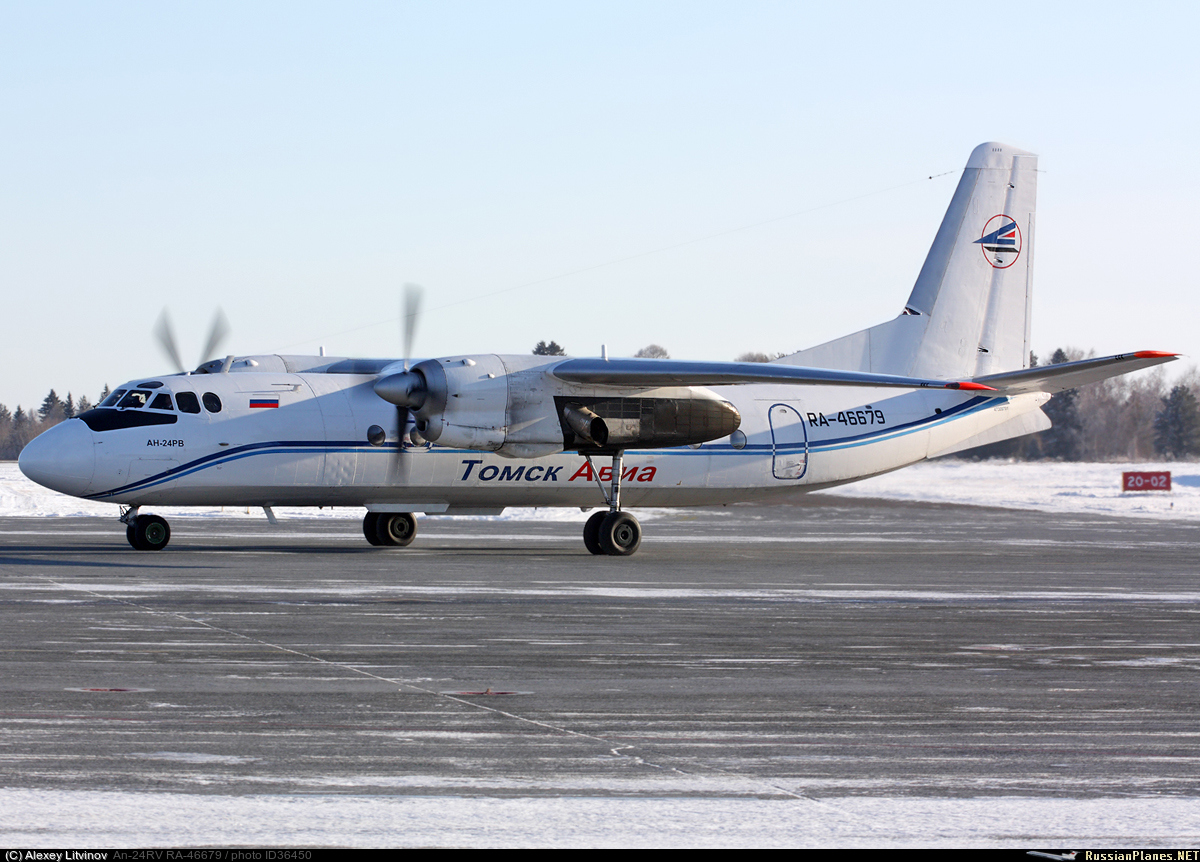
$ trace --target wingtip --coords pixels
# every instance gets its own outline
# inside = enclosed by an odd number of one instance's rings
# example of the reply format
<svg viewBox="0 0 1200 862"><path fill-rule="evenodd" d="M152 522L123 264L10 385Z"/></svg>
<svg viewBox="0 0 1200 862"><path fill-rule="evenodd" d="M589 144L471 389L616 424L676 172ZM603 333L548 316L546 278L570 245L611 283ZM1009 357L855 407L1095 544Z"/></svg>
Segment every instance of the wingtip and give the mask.
<svg viewBox="0 0 1200 862"><path fill-rule="evenodd" d="M959 382L953 387L961 390L982 391L997 391L995 388L982 384L969 381L962 381L964 382Z"/></svg>
<svg viewBox="0 0 1200 862"><path fill-rule="evenodd" d="M1138 351L1133 354L1136 358L1142 359L1151 358L1174 358L1180 356L1181 354L1171 352L1159 351Z"/></svg>

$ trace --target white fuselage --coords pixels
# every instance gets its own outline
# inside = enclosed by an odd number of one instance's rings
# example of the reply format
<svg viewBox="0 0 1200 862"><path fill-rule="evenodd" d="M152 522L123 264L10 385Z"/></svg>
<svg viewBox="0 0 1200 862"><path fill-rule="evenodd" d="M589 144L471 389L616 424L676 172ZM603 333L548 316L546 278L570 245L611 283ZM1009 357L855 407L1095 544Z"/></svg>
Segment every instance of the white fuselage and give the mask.
<svg viewBox="0 0 1200 862"><path fill-rule="evenodd" d="M570 451L533 458L513 458L490 452L411 443L400 434L398 410L373 392L374 374L243 372L238 373L166 376L154 392L212 394L220 400L220 411L170 412L173 423L92 431L80 420L70 420L39 439L21 466L55 462L71 465L51 487L81 497L129 505L227 505L364 506L376 510L451 514L500 510L508 506L598 507L605 503L596 478L609 485L610 458L593 456L597 478L582 455ZM1045 395L990 398L965 392L771 384L715 387L710 391L733 404L742 417L738 433L699 446L625 451L621 496L622 506L693 506L778 498L839 484L899 468L947 450L1045 402ZM387 429L383 445L367 442L372 425Z"/></svg>

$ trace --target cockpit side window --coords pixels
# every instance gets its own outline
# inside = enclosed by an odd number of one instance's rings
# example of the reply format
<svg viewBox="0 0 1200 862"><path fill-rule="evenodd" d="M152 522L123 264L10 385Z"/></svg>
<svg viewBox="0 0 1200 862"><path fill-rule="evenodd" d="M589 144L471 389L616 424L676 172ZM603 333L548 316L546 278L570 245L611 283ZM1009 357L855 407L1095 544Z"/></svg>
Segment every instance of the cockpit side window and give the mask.
<svg viewBox="0 0 1200 862"><path fill-rule="evenodd" d="M184 413L195 414L199 414L201 411L200 403L195 393L185 391L176 393L175 397L180 411Z"/></svg>
<svg viewBox="0 0 1200 862"><path fill-rule="evenodd" d="M102 407L114 407L120 399L125 395L128 390L124 389L118 389L110 394L99 406Z"/></svg>
<svg viewBox="0 0 1200 862"><path fill-rule="evenodd" d="M151 409L168 410L173 410L174 408L169 394L164 392L156 395L153 401L150 405Z"/></svg>
<svg viewBox="0 0 1200 862"><path fill-rule="evenodd" d="M203 394L202 399L205 409L212 413L219 413L223 407L220 399L215 393L207 392Z"/></svg>
<svg viewBox="0 0 1200 862"><path fill-rule="evenodd" d="M141 408L145 406L149 400L151 393L144 390L132 390L116 405L120 408Z"/></svg>

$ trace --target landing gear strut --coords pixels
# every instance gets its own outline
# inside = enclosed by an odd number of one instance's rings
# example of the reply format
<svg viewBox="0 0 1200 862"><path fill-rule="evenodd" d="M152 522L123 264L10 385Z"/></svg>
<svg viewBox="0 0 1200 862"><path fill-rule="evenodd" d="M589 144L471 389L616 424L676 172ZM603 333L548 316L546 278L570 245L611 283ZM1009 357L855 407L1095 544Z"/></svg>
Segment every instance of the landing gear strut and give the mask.
<svg viewBox="0 0 1200 862"><path fill-rule="evenodd" d="M410 513L376 512L368 512L363 519L363 532L368 542L376 546L402 547L411 544L417 533L416 518Z"/></svg>
<svg viewBox="0 0 1200 862"><path fill-rule="evenodd" d="M138 515L138 507L133 507L123 513L120 519L126 526L126 539L135 550L160 550L166 547L170 539L170 528L166 520L156 515Z"/></svg>
<svg viewBox="0 0 1200 862"><path fill-rule="evenodd" d="M583 534L585 548L594 555L630 556L639 549L642 533L640 523L631 513L620 511L620 485L623 462L623 450L618 450L612 457L612 475L611 492L606 492L593 466L593 473L609 508L607 512L595 512L585 523ZM592 463L589 455L585 455L590 467Z"/></svg>

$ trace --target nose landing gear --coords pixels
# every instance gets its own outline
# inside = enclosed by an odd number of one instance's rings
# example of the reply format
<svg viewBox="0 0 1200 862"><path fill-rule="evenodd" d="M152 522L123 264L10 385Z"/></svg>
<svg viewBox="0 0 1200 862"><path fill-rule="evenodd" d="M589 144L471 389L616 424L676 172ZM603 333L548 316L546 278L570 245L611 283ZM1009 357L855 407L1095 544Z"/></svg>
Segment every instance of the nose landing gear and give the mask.
<svg viewBox="0 0 1200 862"><path fill-rule="evenodd" d="M120 521L126 524L126 539L135 550L161 550L166 547L170 539L170 527L166 520L156 515L138 515L138 507L135 506L123 512Z"/></svg>

